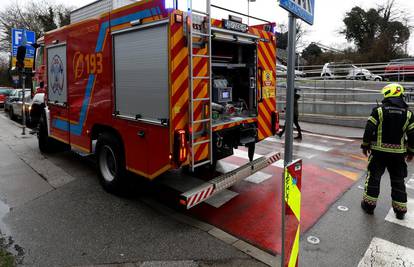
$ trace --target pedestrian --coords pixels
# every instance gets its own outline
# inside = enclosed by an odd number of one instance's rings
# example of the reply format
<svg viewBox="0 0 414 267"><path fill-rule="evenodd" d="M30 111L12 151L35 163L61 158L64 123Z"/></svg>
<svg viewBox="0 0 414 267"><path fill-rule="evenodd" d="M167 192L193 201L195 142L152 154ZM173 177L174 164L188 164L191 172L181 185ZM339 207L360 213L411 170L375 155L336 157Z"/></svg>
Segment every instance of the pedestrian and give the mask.
<svg viewBox="0 0 414 267"><path fill-rule="evenodd" d="M294 109L293 122L296 127L298 134L294 139L301 140L302 138L302 134L298 119L299 118L298 103L299 98L300 100L300 96L298 93L297 89L295 89L294 94ZM286 122L285 120L285 125L283 128L283 130L276 134L281 138L282 137L285 131L286 127Z"/></svg>
<svg viewBox="0 0 414 267"><path fill-rule="evenodd" d="M404 88L399 84L389 84L382 89L382 93L384 97L381 105L373 109L371 115L368 119L365 130L361 147L364 155L369 157L367 170L368 169L361 206L364 211L369 214L373 214L380 191L380 180L386 169L388 170L391 181L391 188L392 206L397 219L403 220L407 210L407 195L404 180L407 176L407 166L406 161L410 163L414 154L414 117L403 98Z"/></svg>

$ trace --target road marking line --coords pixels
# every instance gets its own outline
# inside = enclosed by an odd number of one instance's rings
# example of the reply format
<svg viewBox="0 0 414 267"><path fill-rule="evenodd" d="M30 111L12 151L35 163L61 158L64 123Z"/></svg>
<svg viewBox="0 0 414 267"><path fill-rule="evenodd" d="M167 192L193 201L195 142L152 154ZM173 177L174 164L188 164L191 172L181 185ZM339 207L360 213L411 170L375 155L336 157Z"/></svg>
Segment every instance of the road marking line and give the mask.
<svg viewBox="0 0 414 267"><path fill-rule="evenodd" d="M367 157L363 156L355 155L356 154L351 154L350 156L355 159L361 160L367 162L368 161Z"/></svg>
<svg viewBox="0 0 414 267"><path fill-rule="evenodd" d="M282 168L283 170L284 166L284 161L285 160L281 159L272 164L272 166L279 167L277 168Z"/></svg>
<svg viewBox="0 0 414 267"><path fill-rule="evenodd" d="M302 132L303 135L305 135L317 137L321 137L323 138L335 140L347 142L354 142L355 140L347 138L336 137L332 136L320 135L322 134L308 133Z"/></svg>
<svg viewBox="0 0 414 267"><path fill-rule="evenodd" d="M406 183L406 187L410 189L413 189L414 191L414 178L409 179Z"/></svg>
<svg viewBox="0 0 414 267"><path fill-rule="evenodd" d="M333 147L329 147L318 145L316 145L308 143L298 142L293 142L294 146L302 147L312 149L321 151L326 152L328 152L333 149ZM276 138L270 137L264 140L276 143L284 144L284 141L275 139Z"/></svg>
<svg viewBox="0 0 414 267"><path fill-rule="evenodd" d="M360 176L359 173L352 172L350 171L342 170L331 168L326 168L329 170L336 173L341 175L345 177L354 181L358 180Z"/></svg>
<svg viewBox="0 0 414 267"><path fill-rule="evenodd" d="M245 159L249 159L248 154L248 152L243 150L238 149L234 149L234 156L239 157ZM254 160L263 156L264 155L256 154L255 152L254 156Z"/></svg>
<svg viewBox="0 0 414 267"><path fill-rule="evenodd" d="M414 250L406 247L401 246L385 240L375 237L371 241L370 245L358 265L358 267L379 266L414 266Z"/></svg>
<svg viewBox="0 0 414 267"><path fill-rule="evenodd" d="M222 191L213 196L205 201L204 202L216 208L219 208L238 195L240 195L237 193L226 189Z"/></svg>
<svg viewBox="0 0 414 267"><path fill-rule="evenodd" d="M259 171L248 177L243 180L256 184L259 184L266 180L270 179L272 176L273 175L263 172ZM222 161L219 161L217 165L216 171L220 172L221 173L226 173L231 171L239 167L238 165Z"/></svg>
<svg viewBox="0 0 414 267"><path fill-rule="evenodd" d="M412 229L414 229L414 211L412 210L406 213L404 220L399 220L395 218L395 215L393 209L391 208L386 217L385 220L392 223L398 224L405 227ZM414 199L412 198L408 198L407 205L408 209L413 208L414 208Z"/></svg>

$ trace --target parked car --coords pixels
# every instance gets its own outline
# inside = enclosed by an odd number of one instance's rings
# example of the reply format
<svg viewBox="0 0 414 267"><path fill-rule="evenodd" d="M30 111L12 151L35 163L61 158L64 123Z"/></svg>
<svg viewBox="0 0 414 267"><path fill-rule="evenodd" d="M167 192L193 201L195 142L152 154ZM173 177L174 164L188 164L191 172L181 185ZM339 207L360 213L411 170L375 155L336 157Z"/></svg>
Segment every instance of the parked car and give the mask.
<svg viewBox="0 0 414 267"><path fill-rule="evenodd" d="M379 75L373 74L372 72L368 70L363 68L359 68L353 65L353 67L349 72L346 78L348 79L363 80L381 81L384 79Z"/></svg>
<svg viewBox="0 0 414 267"><path fill-rule="evenodd" d="M12 101L8 111L9 115L11 119L22 118L23 113L23 104L22 100L23 90L19 90L21 91L18 91L17 98L16 98ZM25 100L25 107L24 109L26 113L26 117L28 117L29 113L28 113L31 100L31 91L30 89L26 89L24 94Z"/></svg>
<svg viewBox="0 0 414 267"><path fill-rule="evenodd" d="M277 63L276 66L276 73L277 77L282 78L287 78L287 66L280 64ZM307 75L303 72L295 69L295 78L302 78L306 76Z"/></svg>
<svg viewBox="0 0 414 267"><path fill-rule="evenodd" d="M14 89L6 98L4 104L4 111L7 112L10 110L11 104L12 102L17 101L19 96L17 95L23 90L21 89Z"/></svg>
<svg viewBox="0 0 414 267"><path fill-rule="evenodd" d="M345 79L365 80L382 81L382 77L378 75L372 74L369 70L362 68L356 66L350 63L338 62L331 62L325 64L323 68L321 73L321 77L325 79Z"/></svg>
<svg viewBox="0 0 414 267"><path fill-rule="evenodd" d="M401 58L403 59L399 59L391 60L389 63L385 68L384 73L385 78L389 80L396 80L400 81L411 80L414 78L414 58Z"/></svg>
<svg viewBox="0 0 414 267"><path fill-rule="evenodd" d="M34 127L38 125L40 118L42 110L45 108L45 104L44 100L45 96L45 93L39 93L35 94L28 108L29 114L28 118L29 118L30 125Z"/></svg>
<svg viewBox="0 0 414 267"><path fill-rule="evenodd" d="M0 107L4 107L5 101L8 96L13 92L13 89L8 87L0 87Z"/></svg>

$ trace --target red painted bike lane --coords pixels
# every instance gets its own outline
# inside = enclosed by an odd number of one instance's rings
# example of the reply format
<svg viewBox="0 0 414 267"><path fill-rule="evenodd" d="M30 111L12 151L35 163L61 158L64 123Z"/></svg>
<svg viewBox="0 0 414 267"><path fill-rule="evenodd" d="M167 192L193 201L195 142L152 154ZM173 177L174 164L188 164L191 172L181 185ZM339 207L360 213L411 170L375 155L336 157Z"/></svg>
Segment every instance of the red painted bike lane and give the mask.
<svg viewBox="0 0 414 267"><path fill-rule="evenodd" d="M258 184L245 181L239 183L228 189L239 194L219 208L204 203L190 210L189 214L201 220L211 224L231 234L273 254L279 254L281 250L281 194L282 168L271 166L262 171L272 177ZM351 157L352 153L348 152L358 148L358 141L335 149L329 152L323 153L314 159L304 160L302 186L301 232L305 233L311 226L315 224L334 202L355 182L356 173L359 176L363 174L363 169L355 169L355 166L364 166L365 160L358 156ZM246 163L245 159L234 156L224 160L230 164L240 166ZM342 164L333 164L328 162L333 158L337 160L342 160ZM348 168L353 168L351 173ZM350 177L353 173L355 177Z"/></svg>

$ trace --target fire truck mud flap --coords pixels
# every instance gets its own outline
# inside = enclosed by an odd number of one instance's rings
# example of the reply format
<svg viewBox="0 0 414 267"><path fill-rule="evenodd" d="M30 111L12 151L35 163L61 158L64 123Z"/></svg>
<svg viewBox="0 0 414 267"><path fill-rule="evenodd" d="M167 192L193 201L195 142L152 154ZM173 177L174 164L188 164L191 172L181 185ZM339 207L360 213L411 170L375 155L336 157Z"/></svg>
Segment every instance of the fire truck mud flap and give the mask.
<svg viewBox="0 0 414 267"><path fill-rule="evenodd" d="M230 187L236 183L248 177L272 164L277 161L281 158L280 152L273 152L268 154L242 166L232 171L217 177L212 180L181 194L180 197L180 204L184 206L189 209L197 205L210 198L216 194Z"/></svg>

